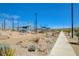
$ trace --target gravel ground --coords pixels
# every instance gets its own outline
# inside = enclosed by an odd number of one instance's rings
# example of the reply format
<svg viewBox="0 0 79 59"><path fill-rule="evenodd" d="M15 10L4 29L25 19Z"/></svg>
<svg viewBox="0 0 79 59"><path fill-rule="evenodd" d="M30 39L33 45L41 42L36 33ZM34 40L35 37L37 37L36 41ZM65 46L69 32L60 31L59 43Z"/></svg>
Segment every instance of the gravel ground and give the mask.
<svg viewBox="0 0 79 59"><path fill-rule="evenodd" d="M78 44L74 44L77 43L78 39L74 34L73 40L71 37L68 33L65 33L66 37L68 38L69 42L72 42L73 44L70 45L73 47L73 48L77 56L79 56L79 45Z"/></svg>
<svg viewBox="0 0 79 59"><path fill-rule="evenodd" d="M1 31L0 29L0 43L2 43L10 45L10 48L11 46L14 50L15 48L15 54L13 55L18 56L44 56L48 55L48 54L51 50L55 43L57 38L58 38L58 34L60 33L56 32L52 33L54 32L42 33L33 34L35 33L31 34L33 33L23 33L15 31Z"/></svg>

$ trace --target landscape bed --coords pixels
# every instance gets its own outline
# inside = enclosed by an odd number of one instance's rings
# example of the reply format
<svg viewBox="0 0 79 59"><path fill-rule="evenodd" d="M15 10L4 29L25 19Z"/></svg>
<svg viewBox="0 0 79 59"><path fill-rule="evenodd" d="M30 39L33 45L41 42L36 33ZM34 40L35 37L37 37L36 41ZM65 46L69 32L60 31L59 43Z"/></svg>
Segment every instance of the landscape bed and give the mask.
<svg viewBox="0 0 79 59"><path fill-rule="evenodd" d="M14 57L15 56L45 56L49 54L55 43L58 37L59 33L58 31L52 31L41 33L36 33L38 34L34 33L28 33L26 32L24 33L16 31L6 30L7 31L3 30L5 31L1 30L0 31L0 44L4 44L9 46L14 49L15 49Z"/></svg>

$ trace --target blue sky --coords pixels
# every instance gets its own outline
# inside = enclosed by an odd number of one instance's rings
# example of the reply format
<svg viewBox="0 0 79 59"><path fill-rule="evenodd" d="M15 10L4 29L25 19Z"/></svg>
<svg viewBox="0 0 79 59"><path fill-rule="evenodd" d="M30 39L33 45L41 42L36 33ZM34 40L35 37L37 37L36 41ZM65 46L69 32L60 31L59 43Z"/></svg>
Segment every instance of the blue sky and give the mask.
<svg viewBox="0 0 79 59"><path fill-rule="evenodd" d="M71 4L65 3L62 4L62 3L57 4L59 3L55 4L57 3L43 4L38 4L34 3L36 4L32 3L34 4L30 3L32 4L28 3L30 4L27 3L23 4L0 4L0 14L5 14L11 16L12 15L19 16L19 18L15 20L20 22L20 26L27 25L30 21L33 25L35 21L35 15L33 14L38 13L38 18L37 16L38 22L38 27L43 26L47 26L53 28L61 28L65 27L63 28L67 27L71 27ZM79 25L78 22L79 24L79 4L74 4L74 27ZM8 22L6 23L10 25L12 23L10 21L6 21ZM0 20L2 20L1 18Z"/></svg>

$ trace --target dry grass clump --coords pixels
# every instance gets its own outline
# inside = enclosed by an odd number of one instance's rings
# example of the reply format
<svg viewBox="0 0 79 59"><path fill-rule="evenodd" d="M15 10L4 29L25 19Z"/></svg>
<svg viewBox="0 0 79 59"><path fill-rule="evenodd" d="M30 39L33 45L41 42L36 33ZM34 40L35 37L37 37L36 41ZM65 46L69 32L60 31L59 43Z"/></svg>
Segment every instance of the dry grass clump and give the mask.
<svg viewBox="0 0 79 59"><path fill-rule="evenodd" d="M13 56L14 55L15 49L13 49L8 46L4 44L0 44L0 56Z"/></svg>

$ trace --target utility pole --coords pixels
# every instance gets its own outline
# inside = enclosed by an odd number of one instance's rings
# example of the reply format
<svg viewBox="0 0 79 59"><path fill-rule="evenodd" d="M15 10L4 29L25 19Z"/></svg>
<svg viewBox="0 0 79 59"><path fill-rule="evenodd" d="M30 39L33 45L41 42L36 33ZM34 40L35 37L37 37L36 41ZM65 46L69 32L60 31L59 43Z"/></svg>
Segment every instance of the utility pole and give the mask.
<svg viewBox="0 0 79 59"><path fill-rule="evenodd" d="M71 3L71 19L72 31L71 29L72 33L72 39L73 37L73 3Z"/></svg>
<svg viewBox="0 0 79 59"><path fill-rule="evenodd" d="M17 31L19 31L19 20L17 23Z"/></svg>
<svg viewBox="0 0 79 59"><path fill-rule="evenodd" d="M12 31L14 31L14 18L12 16Z"/></svg>
<svg viewBox="0 0 79 59"><path fill-rule="evenodd" d="M5 29L5 19L3 19L3 24L2 27L4 31Z"/></svg>
<svg viewBox="0 0 79 59"><path fill-rule="evenodd" d="M37 13L35 13L35 33L37 33Z"/></svg>
<svg viewBox="0 0 79 59"><path fill-rule="evenodd" d="M2 31L3 29L3 21L1 25L2 25Z"/></svg>

